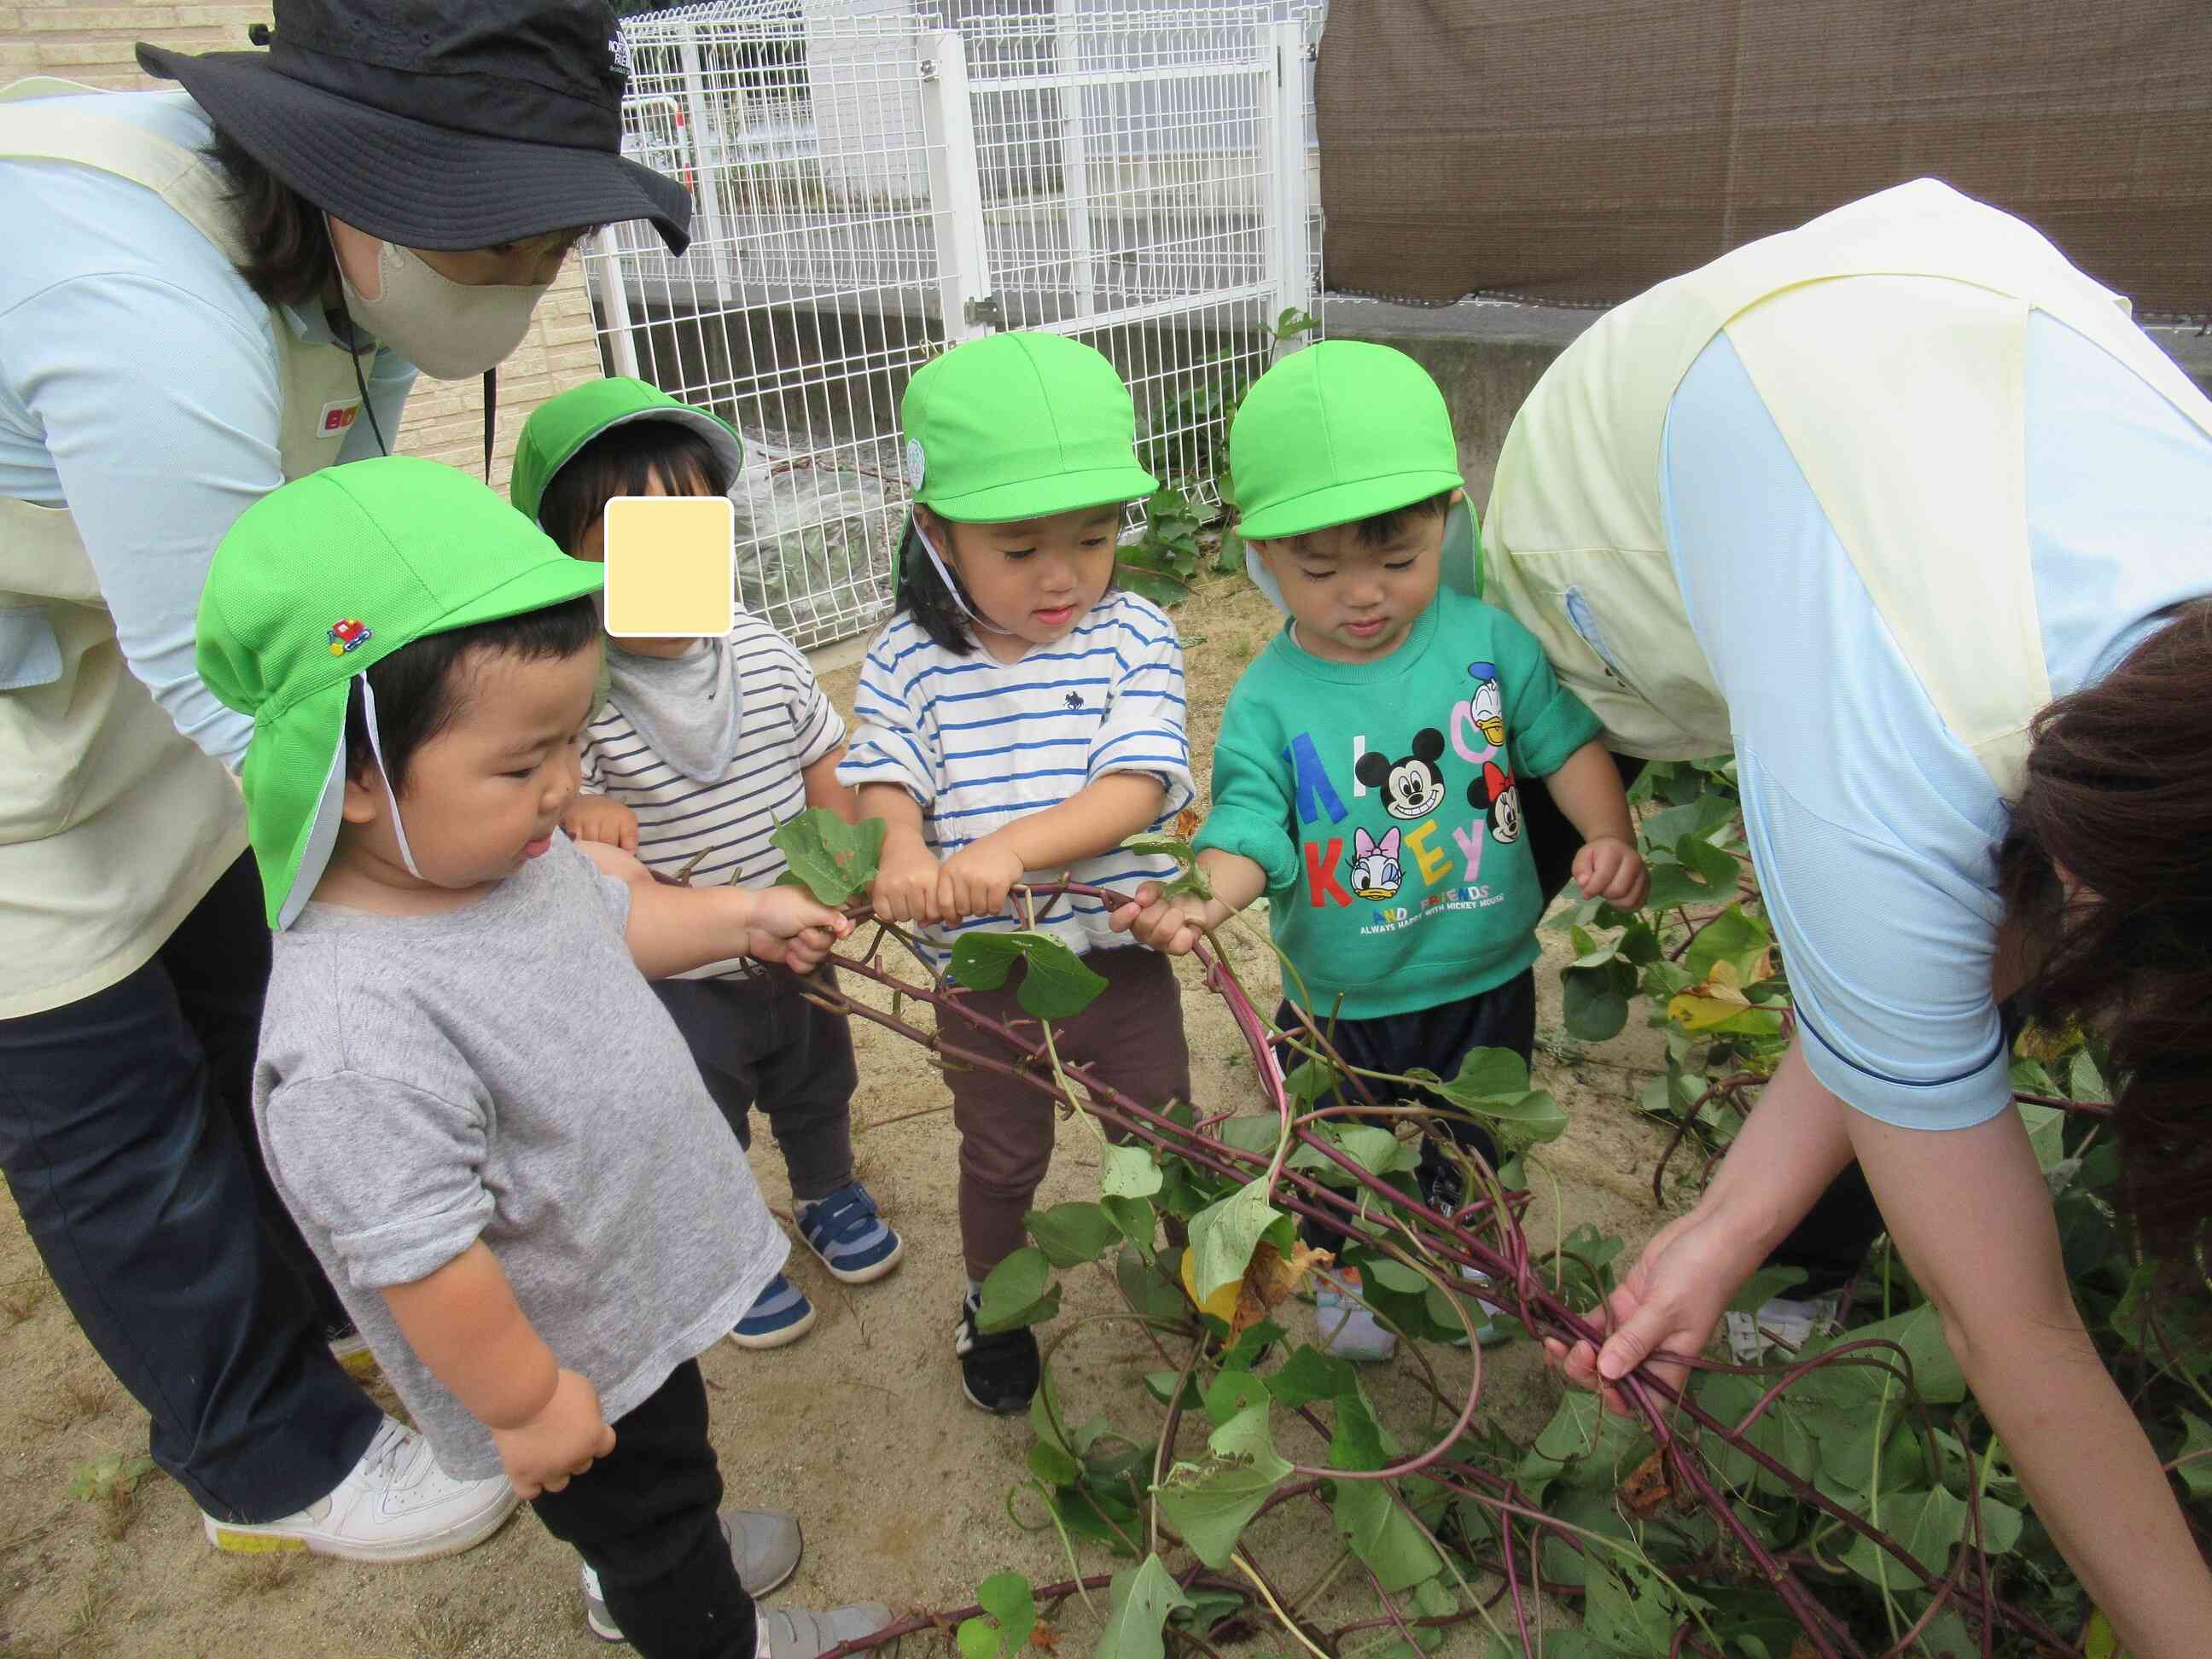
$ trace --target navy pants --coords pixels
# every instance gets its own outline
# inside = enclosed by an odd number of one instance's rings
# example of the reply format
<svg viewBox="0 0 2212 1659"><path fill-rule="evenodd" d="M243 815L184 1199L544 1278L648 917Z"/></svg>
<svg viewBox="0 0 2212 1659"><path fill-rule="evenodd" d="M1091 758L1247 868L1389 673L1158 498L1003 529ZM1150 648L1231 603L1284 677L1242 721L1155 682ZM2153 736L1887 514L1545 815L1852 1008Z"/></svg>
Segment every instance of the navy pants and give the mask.
<svg viewBox="0 0 2212 1659"><path fill-rule="evenodd" d="M0 1162L20 1213L63 1299L101 1358L151 1418L151 1455L216 1519L251 1523L278 1519L329 1493L356 1465L381 1422L381 1413L329 1354L325 1331L345 1316L266 1177L251 1117L250 1084L270 952L258 881L249 857L225 873L149 963L119 982L65 1007L0 1022Z"/></svg>
<svg viewBox="0 0 2212 1659"><path fill-rule="evenodd" d="M804 1202L823 1199L854 1177L849 1103L859 1082L848 1019L807 1000L799 979L779 969L749 977L658 981L652 985L689 1047L709 1092L744 1147L750 1147L750 1115L756 1105L767 1115L784 1157L794 1198ZM825 966L814 976L822 990L835 989L834 971Z"/></svg>

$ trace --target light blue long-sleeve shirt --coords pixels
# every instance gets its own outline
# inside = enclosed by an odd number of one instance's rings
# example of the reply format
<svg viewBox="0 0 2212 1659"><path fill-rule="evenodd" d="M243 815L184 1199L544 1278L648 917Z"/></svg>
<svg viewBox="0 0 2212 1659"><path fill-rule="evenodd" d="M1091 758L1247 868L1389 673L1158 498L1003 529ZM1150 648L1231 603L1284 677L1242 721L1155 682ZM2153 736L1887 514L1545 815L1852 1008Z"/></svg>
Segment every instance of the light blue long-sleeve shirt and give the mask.
<svg viewBox="0 0 2212 1659"><path fill-rule="evenodd" d="M1987 772L1949 732L1905 660L1727 337L1708 345L1671 400L1661 468L1668 541L1693 628L1729 706L1747 830L1816 1078L1856 1109L1891 1123L1926 1130L1969 1127L2007 1109L2010 1089L1990 968L2002 913L1996 860L2009 815ZM2046 313L2034 313L2027 330L2024 474L2030 572L2051 693L2059 696L2102 680L2179 603L2212 592L2212 440L2125 366ZM1972 652L1978 617L1954 618L1960 651Z"/></svg>
<svg viewBox="0 0 2212 1659"><path fill-rule="evenodd" d="M279 453L282 379L270 312L217 247L151 191L113 174L70 164L0 161L0 219L13 233L0 243L0 495L70 510L93 565L129 666L188 738L235 769L252 733L251 718L222 706L200 682L194 667L194 623L213 550L243 509L284 482ZM187 148L205 150L212 140L207 116L181 91L60 99L54 104L133 123ZM376 428L392 444L416 369L393 353L380 349L367 375L369 410L335 446L334 460L352 461L380 453ZM277 313L300 339L336 343L319 308L283 307Z"/></svg>

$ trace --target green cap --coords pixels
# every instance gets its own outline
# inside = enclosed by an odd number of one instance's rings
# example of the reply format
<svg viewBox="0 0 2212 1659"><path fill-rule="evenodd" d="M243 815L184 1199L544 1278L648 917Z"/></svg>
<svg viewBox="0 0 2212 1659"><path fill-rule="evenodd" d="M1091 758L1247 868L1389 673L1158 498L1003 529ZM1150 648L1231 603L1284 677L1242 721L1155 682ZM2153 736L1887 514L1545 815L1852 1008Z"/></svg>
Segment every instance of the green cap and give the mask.
<svg viewBox="0 0 2212 1659"><path fill-rule="evenodd" d="M218 544L202 596L198 621L197 671L222 702L255 720L240 778L271 927L288 927L319 881L337 832L345 775L344 725L350 680L386 656L422 636L554 605L599 590L601 568L570 558L487 487L453 467L395 455L331 467L285 484L246 508Z"/></svg>
<svg viewBox="0 0 2212 1659"><path fill-rule="evenodd" d="M1373 516L1463 486L1450 419L1440 389L1417 362L1393 348L1365 342L1326 340L1294 352L1273 366L1249 388L1231 428L1230 459L1237 507L1237 532L1248 542L1291 537Z"/></svg>
<svg viewBox="0 0 2212 1659"><path fill-rule="evenodd" d="M532 412L520 434L511 471L509 496L515 508L536 524L545 491L558 471L589 442L611 428L647 418L668 421L699 433L722 458L728 476L734 481L743 463L743 447L738 434L718 416L684 403L638 379L617 376L586 383L546 401Z"/></svg>
<svg viewBox="0 0 2212 1659"><path fill-rule="evenodd" d="M1024 520L1150 496L1158 486L1136 459L1134 410L1130 394L1109 362L1095 349L1060 335L1014 331L972 340L926 363L910 380L901 404L907 479L915 500L954 522L989 523Z"/></svg>

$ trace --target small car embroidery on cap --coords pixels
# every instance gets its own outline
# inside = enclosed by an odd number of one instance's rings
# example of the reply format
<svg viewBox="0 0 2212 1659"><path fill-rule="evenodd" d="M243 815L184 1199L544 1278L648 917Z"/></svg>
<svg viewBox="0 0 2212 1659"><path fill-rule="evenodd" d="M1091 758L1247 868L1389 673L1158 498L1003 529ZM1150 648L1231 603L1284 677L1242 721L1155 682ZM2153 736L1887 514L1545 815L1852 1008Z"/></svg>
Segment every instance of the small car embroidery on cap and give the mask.
<svg viewBox="0 0 2212 1659"><path fill-rule="evenodd" d="M373 631L359 620L341 619L327 631L330 653L334 656L343 656L374 638Z"/></svg>

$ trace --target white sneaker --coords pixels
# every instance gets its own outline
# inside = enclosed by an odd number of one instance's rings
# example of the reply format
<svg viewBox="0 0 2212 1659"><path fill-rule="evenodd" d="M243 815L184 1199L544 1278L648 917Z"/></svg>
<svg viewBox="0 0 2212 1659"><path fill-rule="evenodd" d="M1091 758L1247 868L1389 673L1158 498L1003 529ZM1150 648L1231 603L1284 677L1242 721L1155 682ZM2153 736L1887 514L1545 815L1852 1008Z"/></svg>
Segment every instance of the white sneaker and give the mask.
<svg viewBox="0 0 2212 1659"><path fill-rule="evenodd" d="M1395 1352L1396 1334L1378 1322L1371 1312L1355 1299L1361 1280L1357 1268L1319 1270L1316 1307L1323 1352L1361 1364L1387 1361Z"/></svg>
<svg viewBox="0 0 2212 1659"><path fill-rule="evenodd" d="M520 1502L504 1475L474 1480L458 1480L441 1471L427 1443L420 1435L387 1417L359 1462L331 1493L292 1516L265 1523L225 1522L204 1516L207 1539L217 1550L244 1554L299 1551L362 1562L412 1561L458 1553L490 1536Z"/></svg>
<svg viewBox="0 0 2212 1659"><path fill-rule="evenodd" d="M1777 1297L1762 1304L1756 1315L1738 1311L1726 1313L1725 1322L1730 1354L1737 1364L1758 1364L1770 1346L1778 1346L1787 1355L1796 1355L1812 1337L1836 1323L1842 1306L1841 1291L1804 1300Z"/></svg>

